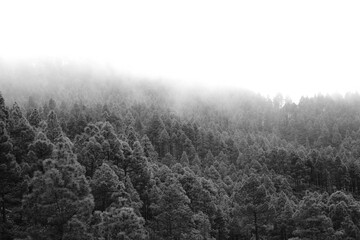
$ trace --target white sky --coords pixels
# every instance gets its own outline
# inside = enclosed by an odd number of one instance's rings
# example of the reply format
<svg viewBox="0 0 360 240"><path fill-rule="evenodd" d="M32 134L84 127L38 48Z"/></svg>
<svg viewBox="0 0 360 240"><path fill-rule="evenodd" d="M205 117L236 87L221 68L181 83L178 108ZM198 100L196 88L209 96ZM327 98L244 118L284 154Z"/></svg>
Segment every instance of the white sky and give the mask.
<svg viewBox="0 0 360 240"><path fill-rule="evenodd" d="M44 56L62 56L74 58L89 58L101 61L108 61L122 73L134 76L167 79L188 84L207 84L214 86L244 87L266 95L274 95L277 91L296 99L301 95L312 95L318 93L360 91L360 1L274 0L202 1L190 0L173 1L169 0L159 1L53 1L49 0L37 1L0 0L0 57L11 58L22 58Z"/></svg>

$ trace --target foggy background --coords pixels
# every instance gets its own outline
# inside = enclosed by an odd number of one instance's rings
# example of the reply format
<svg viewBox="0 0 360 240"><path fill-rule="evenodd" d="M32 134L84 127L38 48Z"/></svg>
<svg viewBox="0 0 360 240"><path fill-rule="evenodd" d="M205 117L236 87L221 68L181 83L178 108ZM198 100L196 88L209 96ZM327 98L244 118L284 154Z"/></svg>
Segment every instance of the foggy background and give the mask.
<svg viewBox="0 0 360 240"><path fill-rule="evenodd" d="M198 86L213 89L224 88L228 89L241 88L249 89L263 95L273 97L279 92L297 101L301 96L338 92L342 94L359 90L360 38L359 30L360 18L360 4L356 1L339 2L335 1L303 1L299 2L279 1L253 1L249 2L229 1L184 1L173 3L166 1L37 1L1 1L0 6L0 57L6 62L24 60L61 58L88 62L109 69L129 78L144 78L164 81L177 86Z"/></svg>

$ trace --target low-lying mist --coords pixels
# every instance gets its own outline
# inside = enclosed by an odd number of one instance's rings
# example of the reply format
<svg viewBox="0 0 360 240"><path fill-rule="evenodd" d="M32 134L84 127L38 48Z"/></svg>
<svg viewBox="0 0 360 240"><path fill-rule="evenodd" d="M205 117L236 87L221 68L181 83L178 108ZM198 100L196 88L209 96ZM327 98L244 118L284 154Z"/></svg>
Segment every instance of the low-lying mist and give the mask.
<svg viewBox="0 0 360 240"><path fill-rule="evenodd" d="M70 103L75 101L79 101L83 103L113 103L123 99L131 99L134 103L139 102L146 102L149 98L157 100L159 104L169 106L178 111L194 103L194 99L199 104L219 105L223 108L227 108L245 96L262 97L247 90L233 89L226 87L202 84L193 85L185 84L180 81L169 81L165 79L149 79L127 76L119 73L110 66L105 64L99 64L88 61L79 61L56 59L37 60L12 62L0 61L0 88L3 95L9 104L16 102L22 105L29 101L29 97L40 105L52 98L61 102Z"/></svg>
<svg viewBox="0 0 360 240"><path fill-rule="evenodd" d="M118 72L109 65L86 61L55 59L36 59L10 62L0 59L0 90L8 105L15 102L24 107L28 106L30 102L39 108L48 102L52 98L60 104L70 106L75 102L81 103L85 105L104 104L117 108L123 104L133 104L152 103L154 108L169 109L190 119L200 117L199 111L211 111L225 116L230 119L239 120L250 114L261 114L265 116L268 112L272 112L283 107L293 108L311 102L313 98L302 97L297 105L288 97L285 98L280 94L271 99L248 90L218 85L218 86L202 84L186 84L179 81L174 81L163 79L150 79L127 76ZM314 97L318 99L326 98L332 101L359 101L359 94L348 94L344 96L337 94L324 96L320 95Z"/></svg>

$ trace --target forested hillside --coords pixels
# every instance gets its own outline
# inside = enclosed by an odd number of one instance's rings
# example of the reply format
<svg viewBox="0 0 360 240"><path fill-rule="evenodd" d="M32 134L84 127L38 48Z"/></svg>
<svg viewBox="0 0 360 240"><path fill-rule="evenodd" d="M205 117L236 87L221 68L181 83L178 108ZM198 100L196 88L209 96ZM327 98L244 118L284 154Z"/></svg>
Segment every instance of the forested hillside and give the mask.
<svg viewBox="0 0 360 240"><path fill-rule="evenodd" d="M297 104L279 95L272 99L245 90L206 90L199 88L187 89L161 82L132 79L120 76L105 68L97 69L58 62L15 65L1 63L0 71L0 239L109 240L152 239L188 240L291 239L337 239L360 239L360 97L357 93L340 96L318 96L302 98Z"/></svg>

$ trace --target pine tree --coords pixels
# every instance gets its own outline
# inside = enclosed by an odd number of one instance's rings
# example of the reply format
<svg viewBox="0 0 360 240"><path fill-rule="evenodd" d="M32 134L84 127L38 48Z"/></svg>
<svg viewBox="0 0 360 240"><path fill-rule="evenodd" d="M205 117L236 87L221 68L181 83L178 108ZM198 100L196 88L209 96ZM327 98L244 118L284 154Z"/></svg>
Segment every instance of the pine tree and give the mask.
<svg viewBox="0 0 360 240"><path fill-rule="evenodd" d="M133 146L132 145L137 141L138 141L138 137L132 126L131 126L127 128L127 138L129 145Z"/></svg>
<svg viewBox="0 0 360 240"><path fill-rule="evenodd" d="M31 171L40 170L41 170L42 166L42 161L52 156L54 148L54 146L46 136L46 135L39 131L35 138L34 142L29 145L29 151L27 155L27 162L31 167Z"/></svg>
<svg viewBox="0 0 360 240"><path fill-rule="evenodd" d="M153 161L157 160L158 155L155 150L152 144L147 136L148 135L144 135L142 139L141 138L141 143L144 150L145 157L149 158L147 159L149 160L153 162Z"/></svg>
<svg viewBox="0 0 360 240"><path fill-rule="evenodd" d="M30 183L30 192L24 198L23 206L27 222L29 223L27 230L28 235L35 239L74 239L71 236L77 235L76 239L88 239L87 228L94 204L89 184L84 174L84 170L74 157L70 154L63 154L64 158L60 158L56 160L50 159L44 161L43 166L44 172L36 172Z"/></svg>
<svg viewBox="0 0 360 240"><path fill-rule="evenodd" d="M121 191L123 191L125 187L116 174L112 168L107 164L103 163L95 172L93 177L91 181L91 187L93 196L94 194L95 204L95 210L105 211L104 210L109 207L112 202L115 201L115 196L120 194Z"/></svg>
<svg viewBox="0 0 360 240"><path fill-rule="evenodd" d="M38 126L39 128L39 125L42 119L41 118L39 111L35 108L31 111L31 115L30 113L29 118L28 120L31 125L37 128Z"/></svg>
<svg viewBox="0 0 360 240"><path fill-rule="evenodd" d="M192 229L192 217L193 213L189 207L190 200L186 195L184 190L178 182L173 178L167 178L165 182L161 186L161 191L158 202L151 207L155 215L155 220L152 224L154 230L157 234L166 239L176 239L183 234L189 234Z"/></svg>
<svg viewBox="0 0 360 240"><path fill-rule="evenodd" d="M221 175L220 174L214 166L215 165L211 165L205 172L205 174L207 177L215 182L216 182L221 179Z"/></svg>
<svg viewBox="0 0 360 240"><path fill-rule="evenodd" d="M24 117L22 112L19 106L15 103L13 107L10 112L9 119L9 126L8 130L10 135L14 150L14 154L17 162L19 163L23 162L28 151L29 144L34 140L35 134L34 130L30 125L26 118Z"/></svg>
<svg viewBox="0 0 360 240"><path fill-rule="evenodd" d="M195 232L192 233L193 240L194 239L202 239L206 240L207 239L211 239L211 224L208 216L202 212L195 213L193 217Z"/></svg>
<svg viewBox="0 0 360 240"><path fill-rule="evenodd" d="M196 165L200 167L201 165L201 161L198 154L195 154L195 156L193 160L191 161L191 165Z"/></svg>
<svg viewBox="0 0 360 240"><path fill-rule="evenodd" d="M360 206L359 202L355 200L353 196L345 194L344 192L338 191L330 195L327 204L328 209L329 207L329 216L333 224L333 227L336 232L335 234L341 234L344 238L346 237L356 239L360 238L360 229L359 225L360 221L357 216L359 216L360 212Z"/></svg>
<svg viewBox="0 0 360 240"><path fill-rule="evenodd" d="M296 230L293 232L295 236L297 236L303 239L309 238L310 239L328 239L334 232L332 221L329 217L325 215L324 211L326 206L322 201L322 196L318 193L313 193L307 192L307 193L299 204L299 208L294 215Z"/></svg>
<svg viewBox="0 0 360 240"><path fill-rule="evenodd" d="M0 207L1 211L0 230L0 239L12 239L11 227L13 226L13 222L10 221L9 216L9 211L11 214L11 207L18 204L17 193L20 189L22 180L21 175L21 169L15 160L15 158L12 153L13 150L11 142L3 121L0 121Z"/></svg>
<svg viewBox="0 0 360 240"><path fill-rule="evenodd" d="M56 109L56 103L54 99L50 98L48 105L50 110L51 111L55 111Z"/></svg>
<svg viewBox="0 0 360 240"><path fill-rule="evenodd" d="M235 142L232 138L228 138L226 141L227 149L228 154L230 163L235 164L239 154L239 151L236 145L235 146Z"/></svg>
<svg viewBox="0 0 360 240"><path fill-rule="evenodd" d="M160 136L161 132L165 127L165 126L159 114L157 113L155 113L152 118L149 125L147 130L146 133L149 138L154 146L155 150L158 152L159 152L160 146Z"/></svg>
<svg viewBox="0 0 360 240"><path fill-rule="evenodd" d="M209 150L206 155L204 159L204 163L203 166L210 166L214 163L215 159L211 151Z"/></svg>
<svg viewBox="0 0 360 240"><path fill-rule="evenodd" d="M103 146L98 142L97 141L95 137L91 137L85 144L85 145L80 151L78 155L79 161L85 168L86 170L86 176L88 176L92 177L97 168L100 167L105 159L105 155Z"/></svg>
<svg viewBox="0 0 360 240"><path fill-rule="evenodd" d="M190 159L193 159L196 153L195 147L193 146L192 141L188 138L187 137L184 143L184 150L187 154Z"/></svg>
<svg viewBox="0 0 360 240"><path fill-rule="evenodd" d="M9 113L8 109L5 105L5 101L0 91L0 121L4 121L2 122L7 123L9 117Z"/></svg>
<svg viewBox="0 0 360 240"><path fill-rule="evenodd" d="M58 120L57 117L56 113L54 111L50 111L50 112L47 119L47 123L46 134L50 141L54 143L56 143L57 139L61 137L63 134L62 129Z"/></svg>
<svg viewBox="0 0 360 240"><path fill-rule="evenodd" d="M167 133L166 129L163 129L160 134L159 138L160 144L160 148L159 157L163 157L168 153L170 152L170 138L168 132Z"/></svg>
<svg viewBox="0 0 360 240"><path fill-rule="evenodd" d="M187 155L185 151L182 153L182 155L179 162L184 166L189 166L189 160Z"/></svg>
<svg viewBox="0 0 360 240"><path fill-rule="evenodd" d="M169 153L168 152L162 160L162 164L163 163L169 167L171 167L174 163L175 165L175 160L173 156Z"/></svg>
<svg viewBox="0 0 360 240"><path fill-rule="evenodd" d="M254 225L253 226L256 240L259 240L261 235L263 231L264 226L268 223L270 217L275 211L271 203L271 198L259 175L252 174L242 183L238 184L235 188L233 196L233 200L237 203L237 210L245 217L244 222Z"/></svg>
<svg viewBox="0 0 360 240"><path fill-rule="evenodd" d="M149 183L150 179L150 175L148 169L148 163L146 157L144 156L144 152L142 147L139 141L134 142L133 150L133 158L131 161L127 171L129 172L130 179L134 186L137 191L143 193Z"/></svg>
<svg viewBox="0 0 360 240"><path fill-rule="evenodd" d="M111 207L106 211L101 214L101 221L99 224L101 229L102 229L101 233L102 239L107 240L144 240L148 238L148 234L145 228L145 222L143 218L136 215L133 208L128 207Z"/></svg>

